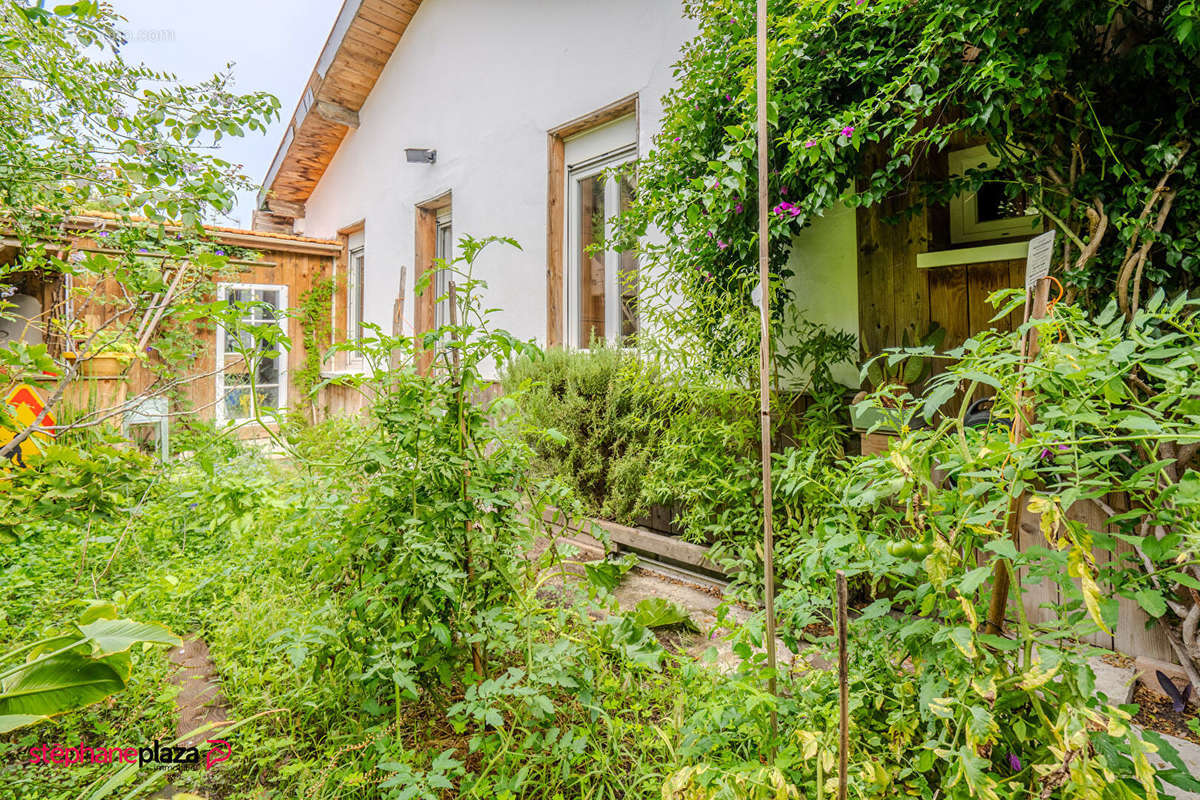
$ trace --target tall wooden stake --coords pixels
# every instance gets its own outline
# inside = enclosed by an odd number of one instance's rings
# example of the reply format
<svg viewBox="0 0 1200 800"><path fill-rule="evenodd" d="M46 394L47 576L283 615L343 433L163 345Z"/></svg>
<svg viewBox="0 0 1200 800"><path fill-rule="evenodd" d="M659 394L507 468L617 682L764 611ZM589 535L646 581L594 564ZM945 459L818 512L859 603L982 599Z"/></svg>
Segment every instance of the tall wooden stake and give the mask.
<svg viewBox="0 0 1200 800"><path fill-rule="evenodd" d="M398 296L394 302L392 328L392 337L398 337L403 334L403 326L405 301L406 265L402 265L400 271ZM394 371L399 368L403 351L398 348L392 351L389 361L390 370Z"/></svg>
<svg viewBox="0 0 1200 800"><path fill-rule="evenodd" d="M1004 560L997 559L993 572L993 587L985 629L986 634L1001 635L1011 584L1011 577ZM1017 410L1013 422L1012 440L1017 445L1026 437L1028 416L1033 414L1032 406L1026 403L1022 375L1026 363L1036 356L1038 345L1036 332L1032 331L1027 333L1021 344L1021 358L1019 364ZM1038 280L1033 290L1032 306L1027 292L1024 320L1044 318L1047 314L1050 283L1048 277ZM1019 539L1021 511L1024 505L1022 494L1010 499L1005 529L1016 547L1020 549Z"/></svg>
<svg viewBox="0 0 1200 800"><path fill-rule="evenodd" d="M460 432L460 441L465 449L466 445L465 419L463 405L464 401L460 371L460 347L455 347L453 351L453 378L457 394L458 413ZM471 551L471 535L473 528L473 521L469 516L465 524L464 539L464 556L468 585L474 585L474 570ZM456 328L458 324L457 299L456 283L450 280L448 296L450 326ZM477 675L482 678L484 674L484 664L482 651L478 643L472 643L471 648L473 666ZM465 470L462 479L463 494L466 499L470 472Z"/></svg>
<svg viewBox="0 0 1200 800"><path fill-rule="evenodd" d="M761 448L763 483L764 545L764 576L766 615L766 650L769 673L768 688L771 694L776 694L776 634L774 600L772 481L771 474L770 351L769 211L769 201L767 95L767 0L757 0L757 93L759 274L761 294L760 313L760 392ZM777 714L773 707L771 714L772 739L777 731ZM774 744L770 749L773 761Z"/></svg>
<svg viewBox="0 0 1200 800"><path fill-rule="evenodd" d="M838 656L839 702L839 763L838 800L846 800L847 795L849 739L848 735L848 661L847 640L848 618L848 592L846 575L841 569L836 574Z"/></svg>

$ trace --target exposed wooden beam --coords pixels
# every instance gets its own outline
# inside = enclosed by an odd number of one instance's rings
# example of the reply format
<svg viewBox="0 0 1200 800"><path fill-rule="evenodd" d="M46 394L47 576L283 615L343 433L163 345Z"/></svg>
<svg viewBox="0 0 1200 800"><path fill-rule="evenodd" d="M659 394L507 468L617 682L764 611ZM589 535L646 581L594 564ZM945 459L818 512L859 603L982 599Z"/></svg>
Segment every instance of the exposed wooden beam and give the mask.
<svg viewBox="0 0 1200 800"><path fill-rule="evenodd" d="M282 217L288 217L294 219L304 218L306 213L304 203L285 200L273 197L268 197L265 202L265 210L270 212L275 215Z"/></svg>
<svg viewBox="0 0 1200 800"><path fill-rule="evenodd" d="M331 123L343 125L356 130L359 126L359 116L358 112L328 101L318 100L315 104L314 109L321 118Z"/></svg>
<svg viewBox="0 0 1200 800"><path fill-rule="evenodd" d="M252 227L254 231L276 233L293 233L293 220L264 210L255 210L253 214Z"/></svg>
<svg viewBox="0 0 1200 800"><path fill-rule="evenodd" d="M260 197L260 207L269 208L264 201L269 194L292 201L304 201L310 196L349 131L360 126L357 110L362 107L420 5L422 0L345 0L296 109L264 182L264 189Z"/></svg>

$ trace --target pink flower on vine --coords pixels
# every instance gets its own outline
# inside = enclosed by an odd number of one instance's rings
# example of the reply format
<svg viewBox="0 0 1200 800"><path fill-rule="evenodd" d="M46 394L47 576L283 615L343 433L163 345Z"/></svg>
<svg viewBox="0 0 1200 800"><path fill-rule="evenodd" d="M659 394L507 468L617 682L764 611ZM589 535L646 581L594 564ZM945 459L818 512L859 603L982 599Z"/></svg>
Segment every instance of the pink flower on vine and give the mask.
<svg viewBox="0 0 1200 800"><path fill-rule="evenodd" d="M727 242L719 240L717 244L719 250L723 250L728 248L730 246Z"/></svg>
<svg viewBox="0 0 1200 800"><path fill-rule="evenodd" d="M816 145L817 143L815 139L810 139L804 142L804 148L810 148Z"/></svg>
<svg viewBox="0 0 1200 800"><path fill-rule="evenodd" d="M734 208L735 213L739 214L743 213L743 206L740 202Z"/></svg>
<svg viewBox="0 0 1200 800"><path fill-rule="evenodd" d="M842 129L841 134L846 137L850 137L854 132L855 128L852 126L847 126Z"/></svg>

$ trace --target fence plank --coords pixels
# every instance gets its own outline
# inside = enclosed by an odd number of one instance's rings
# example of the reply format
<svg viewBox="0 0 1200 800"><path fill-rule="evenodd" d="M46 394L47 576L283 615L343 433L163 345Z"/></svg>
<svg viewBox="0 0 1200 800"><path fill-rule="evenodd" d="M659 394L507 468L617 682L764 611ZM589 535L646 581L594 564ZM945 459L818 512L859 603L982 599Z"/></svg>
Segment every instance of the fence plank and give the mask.
<svg viewBox="0 0 1200 800"><path fill-rule="evenodd" d="M1035 583L1029 578L1027 569L1021 568L1016 572L1027 617L1031 624L1048 622L1054 619L1061 602L1057 585L1046 578ZM1049 547L1040 529L1040 516L1028 511L1028 496L1020 500L1020 517L1018 539L1018 548L1023 552L1034 546Z"/></svg>

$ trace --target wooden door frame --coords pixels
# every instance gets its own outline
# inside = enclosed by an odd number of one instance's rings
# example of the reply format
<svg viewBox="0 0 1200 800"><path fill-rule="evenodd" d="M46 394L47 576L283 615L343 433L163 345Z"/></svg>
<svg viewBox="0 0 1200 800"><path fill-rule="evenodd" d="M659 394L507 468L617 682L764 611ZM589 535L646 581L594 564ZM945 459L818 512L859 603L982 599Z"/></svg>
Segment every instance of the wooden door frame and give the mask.
<svg viewBox="0 0 1200 800"><path fill-rule="evenodd" d="M636 141L640 142L640 106L638 93L633 93L601 108L551 129L548 133L547 256L546 281L546 299L547 321L546 343L548 347L563 346L565 325L563 300L564 290L564 240L566 228L566 183L565 139L632 114L635 118Z"/></svg>
<svg viewBox="0 0 1200 800"><path fill-rule="evenodd" d="M418 352L418 369L425 375L432 366L435 350L420 348L420 337L433 328L435 320L436 282L431 280L422 292L415 291L426 271L432 271L436 254L437 224L439 213L452 206L452 191L447 191L415 206L414 268L414 341Z"/></svg>

